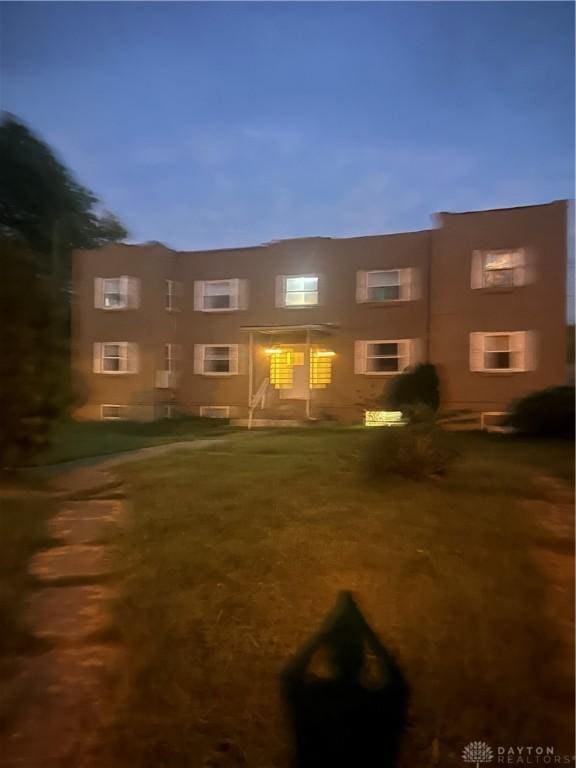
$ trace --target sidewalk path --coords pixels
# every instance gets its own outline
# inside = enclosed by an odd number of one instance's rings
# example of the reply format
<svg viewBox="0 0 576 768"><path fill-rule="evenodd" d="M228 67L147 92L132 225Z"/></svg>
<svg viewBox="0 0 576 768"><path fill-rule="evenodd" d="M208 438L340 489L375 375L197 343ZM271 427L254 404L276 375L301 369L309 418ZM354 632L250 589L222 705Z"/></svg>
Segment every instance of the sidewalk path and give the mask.
<svg viewBox="0 0 576 768"><path fill-rule="evenodd" d="M113 554L109 540L125 511L124 490L111 471L115 466L136 460L163 455L175 450L200 450L223 442L225 437L195 441L166 444L109 456L102 456L45 468L50 477L50 483L62 499L58 513L49 521L49 533L57 545L37 552L30 562L29 571L39 583L39 588L29 596L26 607L26 620L34 635L49 642L49 650L37 656L20 658L20 670L5 692L16 709L14 720L7 732L0 737L0 754L4 768L104 768L98 758L98 744L103 715L99 705L101 689L119 662L121 649L112 642L105 641L111 630L108 605L114 594Z"/></svg>

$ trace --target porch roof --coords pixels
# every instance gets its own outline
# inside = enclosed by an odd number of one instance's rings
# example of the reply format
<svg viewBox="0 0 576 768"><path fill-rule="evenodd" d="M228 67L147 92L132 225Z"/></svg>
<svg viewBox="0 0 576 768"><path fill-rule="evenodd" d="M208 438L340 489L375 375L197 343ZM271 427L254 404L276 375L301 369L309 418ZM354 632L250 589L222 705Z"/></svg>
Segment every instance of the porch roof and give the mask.
<svg viewBox="0 0 576 768"><path fill-rule="evenodd" d="M325 333L329 333L336 329L338 325L331 323L325 323L321 324L280 325L269 325L247 326L243 326L239 329L244 332L261 333L270 335L288 333L313 331Z"/></svg>

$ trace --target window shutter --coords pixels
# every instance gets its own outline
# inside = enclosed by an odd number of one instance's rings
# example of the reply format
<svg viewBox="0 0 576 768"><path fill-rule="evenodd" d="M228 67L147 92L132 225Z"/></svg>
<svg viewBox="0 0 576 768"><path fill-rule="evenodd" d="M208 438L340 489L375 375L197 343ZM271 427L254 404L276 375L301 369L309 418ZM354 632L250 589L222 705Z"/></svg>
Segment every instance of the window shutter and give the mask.
<svg viewBox="0 0 576 768"><path fill-rule="evenodd" d="M238 374L240 367L240 345L236 344L229 346L230 372L232 374Z"/></svg>
<svg viewBox="0 0 576 768"><path fill-rule="evenodd" d="M285 298L284 294L285 290L285 277L281 275L276 276L275 289L275 307L285 307Z"/></svg>
<svg viewBox="0 0 576 768"><path fill-rule="evenodd" d="M524 341L524 371L531 371L537 369L537 350L536 343L537 345L536 333L533 331L527 331L523 333Z"/></svg>
<svg viewBox="0 0 576 768"><path fill-rule="evenodd" d="M367 273L366 271L357 271L356 292L356 301L359 303L366 302L368 298Z"/></svg>
<svg viewBox="0 0 576 768"><path fill-rule="evenodd" d="M237 281L238 283L238 304L237 308L243 310L248 308L248 280L244 279L241 279Z"/></svg>
<svg viewBox="0 0 576 768"><path fill-rule="evenodd" d="M204 281L195 281L194 286L194 309L197 311L202 311L204 308L204 301L203 303L204 295Z"/></svg>
<svg viewBox="0 0 576 768"><path fill-rule="evenodd" d="M417 338L409 340L405 343L407 347L408 365L411 366L417 365L418 363L422 362L422 340Z"/></svg>
<svg viewBox="0 0 576 768"><path fill-rule="evenodd" d="M524 285L534 283L536 279L537 263L537 258L535 249L531 247L522 249L523 257L523 269L518 278L524 281L520 283L516 283L516 269L515 272L515 284Z"/></svg>
<svg viewBox="0 0 576 768"><path fill-rule="evenodd" d="M139 367L139 351L137 343L132 343L128 342L126 345L126 373L138 373Z"/></svg>
<svg viewBox="0 0 576 768"><path fill-rule="evenodd" d="M400 290L400 300L407 301L411 300L413 297L413 274L414 270L410 268L406 268L399 270Z"/></svg>
<svg viewBox="0 0 576 768"><path fill-rule="evenodd" d="M321 304L325 303L325 296L326 282L322 274L318 273L317 276L317 294L318 298L317 305L321 305Z"/></svg>
<svg viewBox="0 0 576 768"><path fill-rule="evenodd" d="M421 268L411 268L410 270L411 274L410 278L411 292L411 299L416 300L420 299L422 294L421 291Z"/></svg>
<svg viewBox="0 0 576 768"><path fill-rule="evenodd" d="M484 333L480 332L472 332L469 336L469 353L470 371L479 371L484 370Z"/></svg>
<svg viewBox="0 0 576 768"><path fill-rule="evenodd" d="M93 343L93 373L102 373L102 343Z"/></svg>
<svg viewBox="0 0 576 768"><path fill-rule="evenodd" d="M124 294L126 298L126 303L127 307L134 309L138 308L140 303L140 282L138 278L130 277L124 277L122 281L125 281L124 290Z"/></svg>
<svg viewBox="0 0 576 768"><path fill-rule="evenodd" d="M97 277L94 282L94 304L95 308L103 308L104 304L104 282L103 278Z"/></svg>
<svg viewBox="0 0 576 768"><path fill-rule="evenodd" d="M471 266L471 289L483 288L483 258L482 251L475 250L472 255Z"/></svg>
<svg viewBox="0 0 576 768"><path fill-rule="evenodd" d="M194 372L197 374L204 374L204 345L196 344L194 347Z"/></svg>
<svg viewBox="0 0 576 768"><path fill-rule="evenodd" d="M354 372L357 374L366 374L366 367L367 341L355 341L354 358Z"/></svg>

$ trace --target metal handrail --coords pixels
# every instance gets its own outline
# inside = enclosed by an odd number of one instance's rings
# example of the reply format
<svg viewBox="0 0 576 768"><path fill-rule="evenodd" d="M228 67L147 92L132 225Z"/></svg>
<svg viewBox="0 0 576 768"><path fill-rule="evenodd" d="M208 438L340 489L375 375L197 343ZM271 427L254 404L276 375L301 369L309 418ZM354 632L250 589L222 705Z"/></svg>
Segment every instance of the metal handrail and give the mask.
<svg viewBox="0 0 576 768"><path fill-rule="evenodd" d="M257 407L264 408L267 391L270 381L267 376L262 382L258 389L252 398L249 408L248 429L251 429L253 417L254 412Z"/></svg>

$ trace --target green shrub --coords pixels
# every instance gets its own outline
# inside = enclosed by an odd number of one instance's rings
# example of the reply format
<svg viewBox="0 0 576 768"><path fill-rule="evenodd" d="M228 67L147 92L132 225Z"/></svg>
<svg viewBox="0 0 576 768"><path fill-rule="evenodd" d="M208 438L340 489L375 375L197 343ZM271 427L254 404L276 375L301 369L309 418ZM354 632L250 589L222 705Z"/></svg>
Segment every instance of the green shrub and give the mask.
<svg viewBox="0 0 576 768"><path fill-rule="evenodd" d="M575 434L575 389L572 385L549 388L535 392L513 403L507 424L515 428L519 433L536 437L559 438L573 438Z"/></svg>
<svg viewBox="0 0 576 768"><path fill-rule="evenodd" d="M425 423L423 424L414 424L403 427L386 427L378 428L373 440L369 443L366 467L369 477L377 482L393 475L419 480L441 476L445 474L455 458L455 453L448 444L448 436L439 429Z"/></svg>
<svg viewBox="0 0 576 768"><path fill-rule="evenodd" d="M384 395L384 404L388 409L405 411L407 406L418 404L426 405L434 412L438 409L440 401L439 381L434 364L428 363L419 364L396 377L389 384Z"/></svg>

